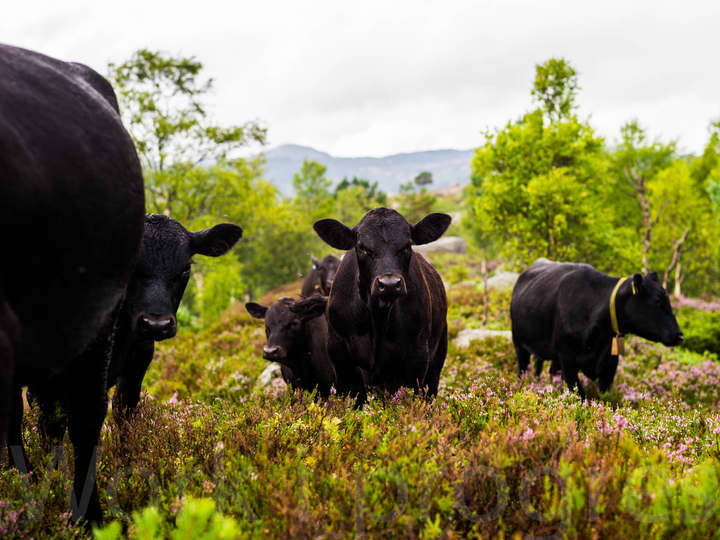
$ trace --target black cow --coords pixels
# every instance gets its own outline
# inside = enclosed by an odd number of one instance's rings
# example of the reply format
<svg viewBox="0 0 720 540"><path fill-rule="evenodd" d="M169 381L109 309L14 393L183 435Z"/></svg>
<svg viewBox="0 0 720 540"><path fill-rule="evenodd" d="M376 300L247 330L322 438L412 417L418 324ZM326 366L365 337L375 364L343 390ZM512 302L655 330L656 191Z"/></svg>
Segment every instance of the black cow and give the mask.
<svg viewBox="0 0 720 540"><path fill-rule="evenodd" d="M366 214L355 227L350 228L333 219L320 220L314 224L314 229L323 240L336 249L348 250L341 262L328 300L328 350L336 370L339 390L357 395L356 405L360 407L365 400L367 385L377 386L392 393L402 386L418 389L427 387L428 396L436 394L447 351L447 301L442 280L432 265L412 249L412 245L426 244L439 238L452 222L449 215L432 213L413 226L393 209L377 208Z"/></svg>
<svg viewBox="0 0 720 540"><path fill-rule="evenodd" d="M148 214L146 218L140 258L130 281L126 300L120 315L119 327L108 379L108 387L117 386L113 400L113 413L127 414L135 408L139 400L142 381L154 354L154 342L174 337L177 330L176 313L190 277L192 258L196 254L213 257L218 257L229 251L242 236L242 228L227 222L198 232L190 232L177 221L164 215Z"/></svg>
<svg viewBox="0 0 720 540"><path fill-rule="evenodd" d="M267 343L263 350L263 359L281 364L283 379L294 388L311 391L316 388L323 397L329 396L331 386L335 383L335 372L328 355L326 346L328 329L326 318L324 314L327 304L327 296L314 296L297 302L289 297L282 298L268 308L252 302L245 305L251 316L265 320Z"/></svg>
<svg viewBox="0 0 720 540"><path fill-rule="evenodd" d="M112 354L107 380L108 389L117 385L113 400L113 412L116 417L127 419L139 402L142 382L154 354L154 343L174 337L177 331L176 313L190 276L192 257L197 254L215 257L225 254L242 237L242 228L227 222L199 232L190 232L177 221L164 215L148 214L145 219L145 224L139 259L128 286L126 298L119 313ZM65 428L64 418L56 413L58 397L46 391L44 395L32 396L39 403L43 413L41 420L43 429L52 439L59 439L63 436ZM62 389L63 385L59 380L53 387Z"/></svg>
<svg viewBox="0 0 720 540"><path fill-rule="evenodd" d="M95 449L107 409L106 377L115 321L139 252L144 214L143 179L135 148L121 121L114 91L104 78L86 66L64 62L27 50L0 44L0 229L2 236L2 263L0 267L0 447L9 446L12 463L22 469L26 466L21 437L22 403L21 387L28 385L40 394L61 377L65 382L61 398L69 419L70 438L74 448L74 482L71 503L74 519L100 520L101 512L95 480Z"/></svg>
<svg viewBox="0 0 720 540"><path fill-rule="evenodd" d="M312 267L304 281L301 290L301 296L305 298L318 294L327 296L329 293L337 272L340 261L338 258L332 255L328 255L321 261L311 256Z"/></svg>
<svg viewBox="0 0 720 540"><path fill-rule="evenodd" d="M543 360L551 360L560 367L565 381L571 390L577 385L579 394L584 397L584 391L578 380L579 370L592 380L598 380L599 390L604 391L612 385L619 358L612 353L611 347L614 335L610 312L610 298L619 278L609 276L586 264L561 263L540 259L521 274L513 290L511 304L512 335L517 357L519 375L527 370L531 353L536 357L536 373L541 370ZM678 345L684 339L672 311L667 293L659 283L655 272L644 275L636 274L622 283L616 293L615 306L620 334L632 334L670 346Z"/></svg>

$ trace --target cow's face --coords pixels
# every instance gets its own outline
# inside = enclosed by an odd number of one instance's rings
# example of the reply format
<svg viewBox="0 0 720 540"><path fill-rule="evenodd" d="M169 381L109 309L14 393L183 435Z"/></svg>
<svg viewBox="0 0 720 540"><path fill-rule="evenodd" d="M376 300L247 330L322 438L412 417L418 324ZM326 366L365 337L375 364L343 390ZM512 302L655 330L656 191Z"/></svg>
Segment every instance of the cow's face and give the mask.
<svg viewBox="0 0 720 540"><path fill-rule="evenodd" d="M211 228L197 232L190 232L174 219L163 215L148 214L146 217L140 257L128 287L126 302L127 310L130 314L132 329L139 337L158 341L174 337L177 330L176 313L190 276L193 255L200 254L215 257L226 253L242 235L242 228L231 224L221 224Z"/></svg>
<svg viewBox="0 0 720 540"><path fill-rule="evenodd" d="M673 313L667 293L661 285L655 272L651 272L646 277L636 273L632 279L635 292L630 292L623 309L624 321L620 321L621 328L627 327L632 333L652 341L661 342L668 346L674 346L680 344L684 338Z"/></svg>
<svg viewBox="0 0 720 540"><path fill-rule="evenodd" d="M263 358L267 360L282 363L293 369L292 360L297 356L297 352L306 347L305 342L306 338L304 326L307 321L324 314L327 303L327 296L314 296L297 302L291 298L282 298L268 308L253 302L246 304L246 309L251 316L265 320L266 344L263 348Z"/></svg>
<svg viewBox="0 0 720 540"><path fill-rule="evenodd" d="M339 259L331 255L327 255L323 260L319 260L312 256L312 267L317 273L320 283L320 292L325 295L329 294L330 289L333 283L340 263Z"/></svg>
<svg viewBox="0 0 720 540"><path fill-rule="evenodd" d="M326 242L337 249L354 249L358 261L360 294L364 298L369 298L382 308L388 306L398 298L407 294L407 284L409 265L413 256L412 245L426 244L439 238L449 226L451 219L447 214L431 213L415 225L410 225L403 216L394 210L385 208L376 208L366 214L352 230L336 220L326 219L316 222L314 227L319 236Z"/></svg>

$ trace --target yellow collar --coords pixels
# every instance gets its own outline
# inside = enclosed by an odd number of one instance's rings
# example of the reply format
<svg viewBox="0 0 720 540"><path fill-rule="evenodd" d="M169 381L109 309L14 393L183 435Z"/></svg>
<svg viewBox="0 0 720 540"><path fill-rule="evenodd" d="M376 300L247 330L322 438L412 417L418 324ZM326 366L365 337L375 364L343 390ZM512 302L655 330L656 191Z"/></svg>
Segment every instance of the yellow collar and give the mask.
<svg viewBox="0 0 720 540"><path fill-rule="evenodd" d="M620 287L628 278L624 277L619 279L614 288L611 295L610 300L610 313L612 328L614 333L619 336L620 335L617 317L615 303L616 296L618 291Z"/></svg>

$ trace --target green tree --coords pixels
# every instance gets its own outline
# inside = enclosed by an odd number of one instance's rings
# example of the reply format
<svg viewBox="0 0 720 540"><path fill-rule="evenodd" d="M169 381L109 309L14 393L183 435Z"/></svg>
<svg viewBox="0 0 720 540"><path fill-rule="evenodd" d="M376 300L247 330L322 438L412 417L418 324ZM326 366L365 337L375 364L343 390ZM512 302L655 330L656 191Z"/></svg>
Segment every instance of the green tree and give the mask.
<svg viewBox="0 0 720 540"><path fill-rule="evenodd" d="M202 75L203 64L195 58L173 57L160 52L140 49L124 62L119 64L109 63L109 77L116 89L124 120L136 144L144 170L146 197L148 208L174 216L177 207L191 208L200 191L205 191L203 196L209 201L213 198L210 192L218 186L204 186L195 182L193 178L201 164L210 164L224 161L230 153L252 142L265 143L266 130L256 122L248 122L239 126L222 127L213 123L207 112L206 100L213 87L213 80Z"/></svg>
<svg viewBox="0 0 720 540"><path fill-rule="evenodd" d="M135 141L145 169L160 171L177 164L197 164L205 161L225 159L229 152L245 145L251 141L265 143L266 130L255 122L248 122L240 126L221 127L212 123L208 116L205 100L213 86L213 79L202 76L203 64L195 58L175 57L156 51L141 48L127 60L119 64L109 63L109 77L116 89L124 119Z"/></svg>
<svg viewBox="0 0 720 540"><path fill-rule="evenodd" d="M310 220L314 221L328 216L331 212L333 204L333 199L330 190L332 183L326 176L327 167L319 162L305 160L302 165L300 170L294 174L292 183L296 195L295 202L298 207L309 216Z"/></svg>
<svg viewBox="0 0 720 540"><path fill-rule="evenodd" d="M427 171L423 171L417 175L414 179L415 184L422 187L427 186L433 183L433 177L431 172Z"/></svg>
<svg viewBox="0 0 720 540"><path fill-rule="evenodd" d="M418 190L418 184L411 181L407 183L400 185L399 190L400 191L397 197L398 211L411 223L415 223L419 221L428 214L434 211L437 204L437 197L426 189L426 187L422 187Z"/></svg>
<svg viewBox="0 0 720 540"><path fill-rule="evenodd" d="M653 205L648 195L648 182L663 170L670 166L676 158L676 146L674 142L664 143L657 140L650 142L644 129L640 127L637 119L624 124L621 128L621 140L611 156L611 170L614 180L614 188L609 193L611 197L606 203L615 207L615 229L631 228L639 232L634 238L641 237L640 250L642 269L646 273L649 269L649 259L652 248L652 234L654 226L660 218L665 202Z"/></svg>
<svg viewBox="0 0 720 540"><path fill-rule="evenodd" d="M572 113L577 85L576 72L564 59L552 59L536 68L536 80L532 92L541 106L494 133L487 133L485 144L477 149L471 163L472 185L468 199L471 235L478 247L487 250L494 244L498 252L523 267L542 256L553 259L586 261L603 268L627 265L628 254L622 248L622 243L613 229L613 211L606 204L611 182L602 140L587 123L580 122Z"/></svg>
<svg viewBox="0 0 720 540"><path fill-rule="evenodd" d="M709 181L720 182L720 120L711 123L709 128L710 136L708 143L700 157L692 161L691 166L691 175L698 185L707 188Z"/></svg>
<svg viewBox="0 0 720 540"><path fill-rule="evenodd" d="M334 193L336 198L342 190L352 187L361 187L363 188L368 199L376 201L378 206L387 206L387 194L380 190L377 181L371 183L368 179L360 178L353 176L352 180L348 180L346 176L336 185Z"/></svg>
<svg viewBox="0 0 720 540"><path fill-rule="evenodd" d="M554 122L564 119L569 119L575 106L575 99L579 88L578 83L577 73L573 66L566 60L562 58L552 58L544 63L536 66L534 83L531 94L538 102L550 122Z"/></svg>
<svg viewBox="0 0 720 540"><path fill-rule="evenodd" d="M677 296L681 296L683 290L694 295L718 290L718 261L720 254L720 245L717 240L720 236L720 224L713 214L710 201L693 177L690 168L683 160L676 160L672 164L658 172L648 183L648 196L652 206L663 208L660 218L652 231L654 239L650 256L651 267L660 272L667 287L673 289Z"/></svg>

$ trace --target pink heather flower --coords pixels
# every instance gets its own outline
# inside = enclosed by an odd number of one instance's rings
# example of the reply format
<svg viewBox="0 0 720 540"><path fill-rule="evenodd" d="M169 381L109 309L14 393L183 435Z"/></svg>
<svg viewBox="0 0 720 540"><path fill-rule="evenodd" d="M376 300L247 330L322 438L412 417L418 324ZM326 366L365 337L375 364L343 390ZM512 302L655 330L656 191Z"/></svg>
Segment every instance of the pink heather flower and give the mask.
<svg viewBox="0 0 720 540"><path fill-rule="evenodd" d="M224 445L222 441L219 441L216 446L215 448L216 452L220 452L224 450Z"/></svg>
<svg viewBox="0 0 720 540"><path fill-rule="evenodd" d="M178 403L178 396L177 392L175 392L172 397L168 399L167 403L170 404L174 404Z"/></svg>
<svg viewBox="0 0 720 540"><path fill-rule="evenodd" d="M535 437L535 433L533 429L532 428L528 428L521 436L522 440L531 440Z"/></svg>
<svg viewBox="0 0 720 540"><path fill-rule="evenodd" d="M616 424L618 429L624 429L627 425L628 424L627 419L620 415L617 419L617 424Z"/></svg>

